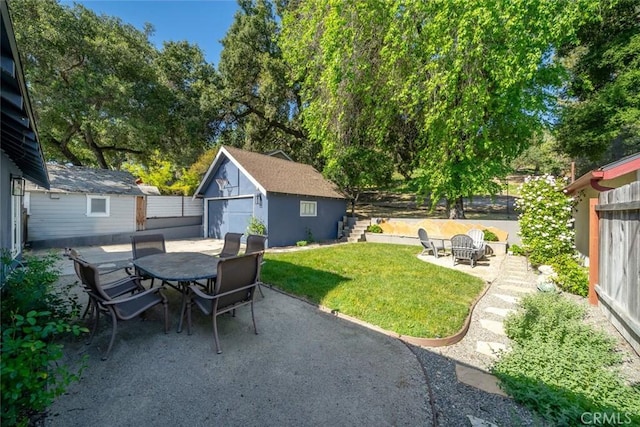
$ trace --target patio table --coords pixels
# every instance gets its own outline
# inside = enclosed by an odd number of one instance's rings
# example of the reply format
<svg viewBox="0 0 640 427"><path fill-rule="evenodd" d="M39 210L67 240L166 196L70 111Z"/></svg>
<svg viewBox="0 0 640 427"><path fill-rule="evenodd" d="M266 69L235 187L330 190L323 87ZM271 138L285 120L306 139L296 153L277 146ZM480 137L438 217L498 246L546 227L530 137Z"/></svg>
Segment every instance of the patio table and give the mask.
<svg viewBox="0 0 640 427"><path fill-rule="evenodd" d="M150 255L132 260L133 265L139 270L148 275L163 281L172 282L177 282L177 286L168 284L182 293L183 307L186 300L188 288L190 284L198 280L209 280L217 277L217 266L220 259L219 257L209 255L197 252L169 252ZM177 332L181 332L183 319L182 312L180 318Z"/></svg>

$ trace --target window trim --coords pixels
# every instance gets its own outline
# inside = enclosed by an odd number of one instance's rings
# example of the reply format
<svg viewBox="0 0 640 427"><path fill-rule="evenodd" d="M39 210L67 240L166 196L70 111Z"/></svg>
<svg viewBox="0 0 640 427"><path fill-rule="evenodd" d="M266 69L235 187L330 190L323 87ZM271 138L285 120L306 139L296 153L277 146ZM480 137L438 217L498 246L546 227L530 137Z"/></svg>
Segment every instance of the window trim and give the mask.
<svg viewBox="0 0 640 427"><path fill-rule="evenodd" d="M87 199L86 216L89 217L110 217L110 196L94 195L87 195ZM91 211L91 200L98 199L105 200L105 208L106 212L100 212L96 213Z"/></svg>
<svg viewBox="0 0 640 427"><path fill-rule="evenodd" d="M301 200L300 201L300 217L317 217L317 201ZM302 209L304 205L309 206L313 206L313 212L311 213L306 213L306 209Z"/></svg>

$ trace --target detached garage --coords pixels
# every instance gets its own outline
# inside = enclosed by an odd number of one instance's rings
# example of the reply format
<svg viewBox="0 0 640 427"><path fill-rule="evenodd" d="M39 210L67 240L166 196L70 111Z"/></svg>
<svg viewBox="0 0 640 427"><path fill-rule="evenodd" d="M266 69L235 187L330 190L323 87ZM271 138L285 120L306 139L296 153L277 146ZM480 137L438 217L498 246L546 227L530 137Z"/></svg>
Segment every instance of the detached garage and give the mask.
<svg viewBox="0 0 640 427"><path fill-rule="evenodd" d="M222 239L227 232L245 233L252 217L266 225L269 247L294 245L298 241L313 238L316 242L337 239L338 223L346 213L347 201L334 185L311 166L291 161L281 156L266 155L222 146L193 197L204 198L204 237Z"/></svg>

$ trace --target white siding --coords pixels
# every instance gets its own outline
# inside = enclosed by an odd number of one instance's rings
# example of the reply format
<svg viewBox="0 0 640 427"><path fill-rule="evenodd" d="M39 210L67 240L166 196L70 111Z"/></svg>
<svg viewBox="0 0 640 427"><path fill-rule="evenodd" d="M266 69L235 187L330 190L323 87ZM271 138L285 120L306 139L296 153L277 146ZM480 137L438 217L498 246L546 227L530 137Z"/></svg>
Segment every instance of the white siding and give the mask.
<svg viewBox="0 0 640 427"><path fill-rule="evenodd" d="M190 197L186 197L183 199L184 207L184 216L203 216L204 206L203 199L195 199L195 200Z"/></svg>
<svg viewBox="0 0 640 427"><path fill-rule="evenodd" d="M77 237L118 233L132 232L136 231L135 220L135 197L129 196L110 195L110 217L87 217L87 194L68 194L56 193L57 199L50 198L49 193L32 192L30 198L30 209L31 213L28 219L28 239L31 241L60 238Z"/></svg>
<svg viewBox="0 0 640 427"><path fill-rule="evenodd" d="M147 196L147 218L177 217L188 216L203 216L203 203L202 199L193 200L189 197L175 196Z"/></svg>

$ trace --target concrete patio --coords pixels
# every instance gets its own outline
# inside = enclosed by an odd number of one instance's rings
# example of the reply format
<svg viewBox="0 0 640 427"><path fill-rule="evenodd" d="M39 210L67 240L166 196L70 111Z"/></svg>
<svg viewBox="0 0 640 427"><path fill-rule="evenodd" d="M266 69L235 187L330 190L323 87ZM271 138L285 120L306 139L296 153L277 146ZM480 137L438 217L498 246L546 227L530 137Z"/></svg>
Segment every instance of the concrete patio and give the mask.
<svg viewBox="0 0 640 427"><path fill-rule="evenodd" d="M267 288L264 298L257 297L255 310L259 335L254 335L249 308L238 309L236 318L225 315L218 320L223 354L214 353L211 320L194 311L193 335L175 333L181 296L171 288L164 291L170 300L171 329L167 335L162 332L162 309L152 309L146 319L120 322L115 344L109 359L103 362L99 359L108 344L111 328L109 321L105 319L91 346L79 341L66 343L64 363L74 365L86 356L88 364L79 382L71 384L67 392L52 405L46 424L52 426L208 425L355 425L476 425L483 420L505 426L515 419L522 425L530 425L533 416L506 397L472 365L461 362L457 356L411 345L389 336L326 313L307 303ZM105 268L124 265L131 256L129 244L100 247L77 248L85 258ZM167 242L167 251L199 251L216 254L222 245L222 241L194 239ZM71 263L63 260L61 267L67 281L75 281Z"/></svg>

